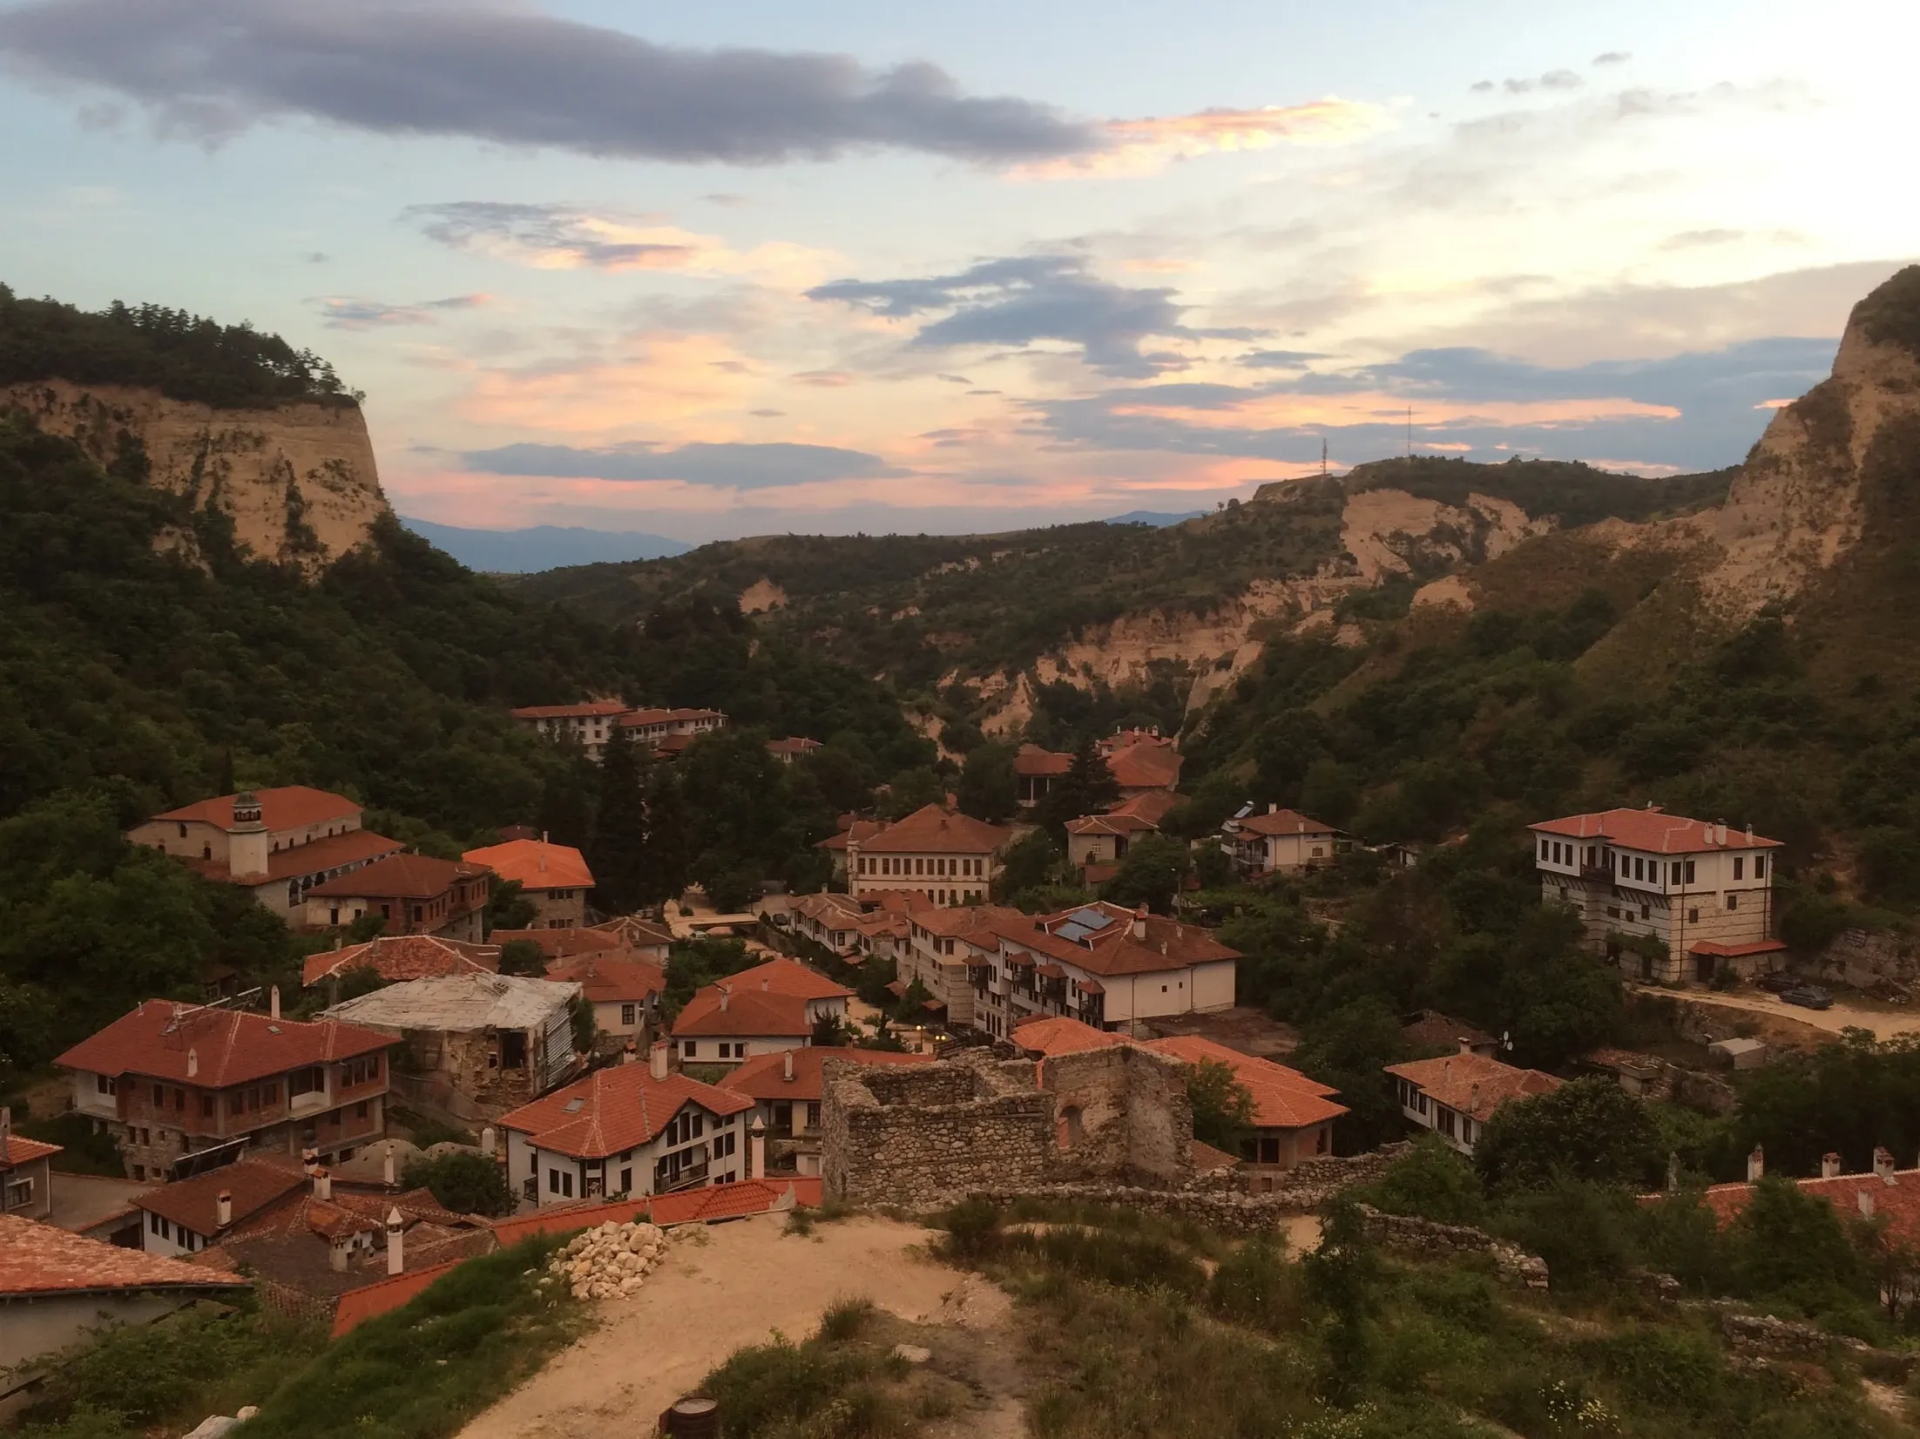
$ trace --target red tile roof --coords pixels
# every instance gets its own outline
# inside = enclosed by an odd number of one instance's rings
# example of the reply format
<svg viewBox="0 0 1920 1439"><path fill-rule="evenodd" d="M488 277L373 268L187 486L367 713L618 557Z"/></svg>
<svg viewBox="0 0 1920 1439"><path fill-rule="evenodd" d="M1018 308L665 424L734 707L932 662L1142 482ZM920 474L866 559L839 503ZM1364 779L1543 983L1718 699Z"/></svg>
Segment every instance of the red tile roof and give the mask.
<svg viewBox="0 0 1920 1439"><path fill-rule="evenodd" d="M604 930L579 927L561 926L529 929L494 929L490 935L490 942L502 946L510 943L523 942L535 944L549 962L567 961L592 955L614 956L625 952L628 947L620 936Z"/></svg>
<svg viewBox="0 0 1920 1439"><path fill-rule="evenodd" d="M866 841L886 828L885 824L878 820L855 820L849 828L817 843L816 847L834 851L846 850L850 842L864 846Z"/></svg>
<svg viewBox="0 0 1920 1439"><path fill-rule="evenodd" d="M1149 738L1109 754L1106 760L1115 780L1123 789L1159 789L1172 790L1178 782L1184 759L1169 741Z"/></svg>
<svg viewBox="0 0 1920 1439"><path fill-rule="evenodd" d="M746 1061L720 1081L720 1087L762 1101L787 1100L819 1101L822 1096L822 1067L828 1059L866 1065L889 1065L931 1063L934 1056L852 1048L808 1046L795 1050L757 1056ZM785 1078L787 1056L792 1056L793 1079Z"/></svg>
<svg viewBox="0 0 1920 1439"><path fill-rule="evenodd" d="M1016 753L1014 764L1016 774L1029 777L1062 776L1070 771L1073 755L1049 751L1032 744L1022 744Z"/></svg>
<svg viewBox="0 0 1920 1439"><path fill-rule="evenodd" d="M657 966L645 962L589 956L549 968L546 978L553 981L577 983L588 1000L598 1003L643 1003L651 996L664 993L666 985L665 972Z"/></svg>
<svg viewBox="0 0 1920 1439"><path fill-rule="evenodd" d="M810 1000L821 1000L852 997L853 991L829 979L808 966L792 959L779 957L726 977L716 982L738 995L744 992L755 991Z"/></svg>
<svg viewBox="0 0 1920 1439"><path fill-rule="evenodd" d="M1512 1067L1492 1058L1473 1054L1454 1055L1387 1066L1384 1072L1416 1085L1438 1103L1478 1121L1487 1121L1505 1101L1549 1093L1561 1087L1561 1080L1542 1072Z"/></svg>
<svg viewBox="0 0 1920 1439"><path fill-rule="evenodd" d="M152 999L59 1056L54 1063L63 1068L117 1076L132 1074L215 1089L278 1075L297 1068L383 1051L394 1042L388 1035L336 1021L303 1022L226 1009L193 1006ZM197 1073L188 1075L190 1056L197 1061Z"/></svg>
<svg viewBox="0 0 1920 1439"><path fill-rule="evenodd" d="M1196 1171L1203 1173L1225 1170L1236 1166L1242 1161L1237 1157L1194 1138L1191 1142L1191 1153L1193 1165Z"/></svg>
<svg viewBox="0 0 1920 1439"><path fill-rule="evenodd" d="M511 717L520 720L536 720L540 719L608 716L623 715L628 708L622 701L590 701L573 704L517 707L510 711Z"/></svg>
<svg viewBox="0 0 1920 1439"><path fill-rule="evenodd" d="M308 890L309 897L326 898L388 897L407 899L430 899L446 893L459 881L485 875L489 871L484 864L450 861L415 853L402 853L383 858Z"/></svg>
<svg viewBox="0 0 1920 1439"><path fill-rule="evenodd" d="M541 891L559 888L591 888L595 880L579 849L542 840L520 839L467 851L462 855L465 860L490 867L501 879L518 882L525 891Z"/></svg>
<svg viewBox="0 0 1920 1439"><path fill-rule="evenodd" d="M286 786L252 791L261 808L262 821L269 831L293 829L334 820L358 820L362 806L345 796L305 786ZM233 807L237 795L228 795L201 801L153 816L154 820L209 823L229 832L234 826Z"/></svg>
<svg viewBox="0 0 1920 1439"><path fill-rule="evenodd" d="M205 1238L219 1234L217 1198L224 1191L233 1197L229 1225L237 1224L310 1182L300 1169L245 1160L136 1195L133 1206L162 1216Z"/></svg>
<svg viewBox="0 0 1920 1439"><path fill-rule="evenodd" d="M1110 816L1121 816L1143 819L1156 826L1160 824L1169 812L1183 803L1182 797L1170 790L1153 790L1135 796L1111 807L1107 812Z"/></svg>
<svg viewBox="0 0 1920 1439"><path fill-rule="evenodd" d="M823 1199L823 1180L818 1177L783 1176L689 1189L674 1194L606 1203L545 1207L532 1214L496 1222L495 1229L499 1244L505 1247L537 1234L563 1234L609 1222L623 1224L645 1219L663 1226L769 1212L790 1198L796 1206L817 1207Z"/></svg>
<svg viewBox="0 0 1920 1439"><path fill-rule="evenodd" d="M1861 1195L1867 1196L1871 1204L1871 1217L1885 1217L1889 1239L1909 1245L1920 1243L1920 1170L1895 1170L1892 1181L1870 1172L1841 1175L1831 1178L1797 1178L1792 1181L1803 1193L1825 1200L1838 1211L1843 1223L1862 1216ZM1738 1217L1754 1196L1755 1184L1732 1183L1710 1186L1702 1194L1703 1201L1723 1226Z"/></svg>
<svg viewBox="0 0 1920 1439"><path fill-rule="evenodd" d="M463 1260L452 1260L444 1263L386 1278L342 1294L336 1304L330 1338L338 1339L368 1320L402 1307L460 1264Z"/></svg>
<svg viewBox="0 0 1920 1439"><path fill-rule="evenodd" d="M1010 830L991 825L935 803L930 803L864 842L861 849L868 853L990 853L1003 848L1011 838Z"/></svg>
<svg viewBox="0 0 1920 1439"><path fill-rule="evenodd" d="M175 1260L109 1244L42 1223L12 1215L0 1215L0 1298L147 1290L216 1290L249 1287L244 1279L215 1273Z"/></svg>
<svg viewBox="0 0 1920 1439"><path fill-rule="evenodd" d="M808 1037L814 1025L807 1017L807 1001L802 997L758 991L724 992L720 985L710 985L697 992L685 1005L671 1028L674 1037Z"/></svg>
<svg viewBox="0 0 1920 1439"><path fill-rule="evenodd" d="M1101 1030L1069 1017L1049 1017L1029 1020L1015 1027L1010 1038L1017 1048L1046 1058L1117 1046L1130 1042L1124 1036Z"/></svg>
<svg viewBox="0 0 1920 1439"><path fill-rule="evenodd" d="M1532 831L1576 839L1604 839L1617 846L1651 853L1680 854L1779 847L1781 842L1729 828L1724 844L1717 839L1714 824L1667 814L1656 806L1642 809L1621 808L1570 816L1530 825Z"/></svg>
<svg viewBox="0 0 1920 1439"><path fill-rule="evenodd" d="M1240 953L1220 943L1205 928L1158 916L1141 917L1123 906L1103 901L1033 920L1024 918L993 924L994 932L1009 944L1018 945L1093 974L1117 976L1145 973L1161 973L1201 963L1238 960ZM1115 922L1083 941L1062 938L1052 932L1089 908L1107 915ZM1137 919L1145 933L1137 936L1131 931Z"/></svg>
<svg viewBox="0 0 1920 1439"><path fill-rule="evenodd" d="M1189 1064L1209 1061L1226 1065L1253 1098L1257 1128L1297 1129L1328 1122L1350 1111L1331 1099L1339 1092L1295 1070L1255 1056L1246 1055L1199 1036L1176 1036L1144 1042L1144 1047Z"/></svg>
<svg viewBox="0 0 1920 1439"><path fill-rule="evenodd" d="M586 932L612 934L629 947L637 949L669 946L675 940L671 931L662 925L633 915L624 915L586 928Z"/></svg>
<svg viewBox="0 0 1920 1439"><path fill-rule="evenodd" d="M671 1120L690 1103L720 1117L743 1112L754 1106L749 1098L675 1073L657 1081L646 1064L634 1063L611 1066L506 1114L498 1122L502 1127L524 1133L540 1148L584 1159L603 1158L647 1143L660 1135Z"/></svg>
<svg viewBox="0 0 1920 1439"><path fill-rule="evenodd" d="M1740 944L1726 944L1710 941L1696 942L1689 951L1697 955L1733 958L1786 951L1789 947L1784 940L1769 939Z"/></svg>
<svg viewBox="0 0 1920 1439"><path fill-rule="evenodd" d="M357 829L269 852L266 875L234 876L225 862L186 858L186 864L210 879L258 887L311 875L400 853L404 847L400 842L366 830Z"/></svg>
<svg viewBox="0 0 1920 1439"><path fill-rule="evenodd" d="M805 737L796 737L769 740L766 748L775 755L788 754L799 756L823 747L822 742Z"/></svg>
<svg viewBox="0 0 1920 1439"><path fill-rule="evenodd" d="M1236 822L1242 831L1267 836L1289 835L1302 833L1316 835L1333 835L1339 833L1334 827L1291 809L1282 809L1275 811L1256 814Z"/></svg>
<svg viewBox="0 0 1920 1439"><path fill-rule="evenodd" d="M302 984L309 987L334 974L358 968L369 968L391 983L470 972L498 972L500 952L499 944L478 944L424 935L382 935L366 942L311 954L303 962Z"/></svg>

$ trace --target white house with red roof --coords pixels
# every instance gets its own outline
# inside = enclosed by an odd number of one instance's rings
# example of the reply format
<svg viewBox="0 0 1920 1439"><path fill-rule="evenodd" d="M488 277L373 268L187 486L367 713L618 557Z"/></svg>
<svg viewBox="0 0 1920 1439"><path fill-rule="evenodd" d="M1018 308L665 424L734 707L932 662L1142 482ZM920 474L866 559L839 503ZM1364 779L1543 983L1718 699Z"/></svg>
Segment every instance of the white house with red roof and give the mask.
<svg viewBox="0 0 1920 1439"><path fill-rule="evenodd" d="M535 927L548 928L584 925L586 895L594 886L594 877L580 850L542 838L512 840L463 852L463 861L489 867L501 882L518 882L522 894L533 903L536 911Z"/></svg>
<svg viewBox="0 0 1920 1439"><path fill-rule="evenodd" d="M556 742L571 742L579 744L590 760L599 761L611 731L629 708L624 701L607 699L568 704L518 707L510 711L510 717L518 724Z"/></svg>
<svg viewBox="0 0 1920 1439"><path fill-rule="evenodd" d="M508 1180L523 1197L543 1206L618 1195L642 1196L750 1178L749 1122L756 1103L752 1098L668 1071L665 1046L655 1046L647 1062L609 1066L503 1116L498 1123L507 1138Z"/></svg>
<svg viewBox="0 0 1920 1439"><path fill-rule="evenodd" d="M1787 946L1772 936L1775 856L1781 842L1727 826L1668 814L1652 805L1642 809L1616 809L1555 819L1531 825L1544 899L1571 905L1582 914L1590 943L1616 960L1623 955L1622 937L1651 936L1667 951L1665 961L1644 953L1631 956L1641 979L1658 982L1707 982L1723 969L1746 975L1776 967Z"/></svg>
<svg viewBox="0 0 1920 1439"><path fill-rule="evenodd" d="M484 938L483 915L489 901L493 873L486 865L464 860L456 862L418 853L399 853L379 859L343 875L311 886L306 892L304 921L307 929L327 929L351 924L366 915L378 915L386 934L427 934L475 944Z"/></svg>
<svg viewBox="0 0 1920 1439"><path fill-rule="evenodd" d="M1294 810L1270 804L1265 812L1244 812L1227 819L1221 830L1223 843L1242 871L1254 878L1269 874L1297 873L1330 865L1338 853L1350 846L1350 839L1342 830Z"/></svg>
<svg viewBox="0 0 1920 1439"><path fill-rule="evenodd" d="M401 843L362 829L362 806L343 796L302 785L247 791L202 801L157 815L127 831L129 842L159 849L183 859L207 877L249 889L263 906L290 922L303 919L305 898L311 889L404 849Z"/></svg>
<svg viewBox="0 0 1920 1439"><path fill-rule="evenodd" d="M844 1024L852 992L797 961L778 958L721 979L697 992L682 1009L672 1027L674 1050L682 1064L737 1064L754 1057L810 1045L816 1026L828 1019Z"/></svg>
<svg viewBox="0 0 1920 1439"><path fill-rule="evenodd" d="M116 1137L131 1178L160 1180L204 1167L243 1147L295 1154L314 1148L328 1164L385 1134L389 1035L329 1019L309 1023L220 1007L150 1000L59 1056L54 1063L72 1075L73 1109Z"/></svg>
<svg viewBox="0 0 1920 1439"><path fill-rule="evenodd" d="M48 1219L52 1206L52 1157L62 1152L63 1146L23 1137L13 1131L10 1109L0 1107L0 1211L30 1219Z"/></svg>
<svg viewBox="0 0 1920 1439"><path fill-rule="evenodd" d="M999 872L999 858L1012 839L1012 830L986 823L933 802L857 844L849 841L847 864L849 892L856 898L879 891L908 890L919 892L938 905L959 905L985 901Z"/></svg>
<svg viewBox="0 0 1920 1439"><path fill-rule="evenodd" d="M658 1006L666 987L666 975L658 965L602 954L589 954L548 966L545 979L578 985L583 996L594 1005L597 1030L614 1049L645 1043L658 1015Z"/></svg>
<svg viewBox="0 0 1920 1439"><path fill-rule="evenodd" d="M1473 1051L1470 1039L1462 1038L1457 1054L1387 1066L1384 1072L1394 1081L1396 1096L1406 1119L1437 1134L1446 1145L1470 1157L1488 1122L1501 1106L1511 1101L1549 1093L1561 1087L1561 1080L1543 1072L1519 1068Z"/></svg>
<svg viewBox="0 0 1920 1439"><path fill-rule="evenodd" d="M1076 868L1116 864L1124 858L1131 845L1146 836L1159 833L1159 826L1165 815L1180 803L1179 796L1169 789L1153 789L1120 801L1102 813L1078 817L1065 824L1069 862Z"/></svg>

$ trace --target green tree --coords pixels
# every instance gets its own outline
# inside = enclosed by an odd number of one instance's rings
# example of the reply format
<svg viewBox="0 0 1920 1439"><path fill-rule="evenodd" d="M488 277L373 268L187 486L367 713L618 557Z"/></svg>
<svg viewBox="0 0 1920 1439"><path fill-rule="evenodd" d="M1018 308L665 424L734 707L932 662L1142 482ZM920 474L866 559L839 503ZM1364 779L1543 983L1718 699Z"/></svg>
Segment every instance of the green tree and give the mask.
<svg viewBox="0 0 1920 1439"><path fill-rule="evenodd" d="M1192 851L1193 868L1203 889L1223 889L1234 882L1235 874L1232 858L1217 839L1211 837L1199 843Z"/></svg>
<svg viewBox="0 0 1920 1439"><path fill-rule="evenodd" d="M406 1189L427 1188L442 1206L458 1214L473 1214L494 1217L510 1215L517 1204L503 1167L493 1159L472 1151L455 1151L433 1156L421 1156L407 1162L400 1181Z"/></svg>
<svg viewBox="0 0 1920 1439"><path fill-rule="evenodd" d="M1323 1387L1328 1400L1347 1407L1359 1400L1373 1365L1372 1317L1378 1307L1381 1270L1378 1255L1354 1199L1341 1195L1332 1202L1323 1219L1320 1244L1300 1259L1305 1291L1322 1312L1321 1331L1324 1358Z"/></svg>
<svg viewBox="0 0 1920 1439"><path fill-rule="evenodd" d="M1657 1184L1666 1164L1660 1126L1648 1106L1607 1077L1589 1077L1570 1082L1551 1092L1501 1104L1475 1145L1475 1162L1490 1188L1511 1190L1544 1189L1560 1174L1595 1184L1644 1189Z"/></svg>
<svg viewBox="0 0 1920 1439"><path fill-rule="evenodd" d="M1118 903L1132 905L1146 904L1157 913L1170 914L1191 866L1186 844L1172 836L1149 834L1134 842L1129 848L1113 877L1103 886L1103 896Z"/></svg>
<svg viewBox="0 0 1920 1439"><path fill-rule="evenodd" d="M637 896L642 906L660 905L674 900L686 889L689 877L689 821L679 779L668 765L654 764L646 777L644 796L646 826Z"/></svg>
<svg viewBox="0 0 1920 1439"><path fill-rule="evenodd" d="M1733 1226L1736 1278L1743 1292L1751 1297L1775 1297L1789 1300L1812 1312L1838 1304L1873 1298L1871 1281L1834 1207L1823 1199L1803 1192L1792 1181L1769 1175L1760 1182Z"/></svg>
<svg viewBox="0 0 1920 1439"><path fill-rule="evenodd" d="M1233 1069L1225 1063L1209 1059L1187 1066L1186 1091L1192 1112L1194 1137L1215 1148L1237 1157L1254 1129L1257 1113L1252 1095L1238 1080Z"/></svg>
<svg viewBox="0 0 1920 1439"><path fill-rule="evenodd" d="M1359 1198L1387 1212L1415 1216L1443 1223L1473 1226L1484 1225L1489 1210L1479 1176L1471 1164L1432 1135L1419 1138L1407 1153L1394 1161L1377 1180L1360 1192Z"/></svg>
<svg viewBox="0 0 1920 1439"><path fill-rule="evenodd" d="M576 1054L593 1055L600 1034L594 1004L585 994L575 996L570 1011L572 1044Z"/></svg>
<svg viewBox="0 0 1920 1439"><path fill-rule="evenodd" d="M1001 824L1012 818L1017 811L1018 795L1013 746L990 742L976 747L966 756L956 788L957 801L962 812L989 823Z"/></svg>
<svg viewBox="0 0 1920 1439"><path fill-rule="evenodd" d="M1121 797L1118 783L1094 739L1090 736L1082 739L1074 751L1067 773L1056 779L1038 807L1038 819L1057 836L1063 833L1066 822L1077 817L1104 812L1118 803Z"/></svg>
<svg viewBox="0 0 1920 1439"><path fill-rule="evenodd" d="M918 767L897 772L891 778L882 805L883 816L889 820L898 820L931 804L942 802L948 792L945 780L930 768Z"/></svg>
<svg viewBox="0 0 1920 1439"><path fill-rule="evenodd" d="M485 931L490 934L497 929L521 930L531 927L538 916L538 908L524 893L521 881L495 878L484 915Z"/></svg>
<svg viewBox="0 0 1920 1439"><path fill-rule="evenodd" d="M1025 892L1043 887L1052 882L1063 859L1061 849L1044 829L1035 829L1008 846L1002 857L1002 870L995 884L996 898L1004 903Z"/></svg>
<svg viewBox="0 0 1920 1439"><path fill-rule="evenodd" d="M1405 1039L1395 1012L1376 994L1355 998L1305 1024L1300 1045L1291 1059L1294 1067L1339 1091L1341 1103L1350 1111L1335 1121L1335 1147L1341 1153L1359 1153L1400 1136L1407 1128L1382 1068L1408 1057Z"/></svg>
<svg viewBox="0 0 1920 1439"><path fill-rule="evenodd" d="M1338 828L1349 824L1360 803L1361 789L1358 778L1348 767L1325 755L1311 761L1301 786L1301 809L1313 817Z"/></svg>
<svg viewBox="0 0 1920 1439"><path fill-rule="evenodd" d="M597 907L610 914L627 914L642 906L643 868L646 835L643 764L637 743L624 731L616 728L602 751L601 784L593 837L587 857L595 879L594 896Z"/></svg>
<svg viewBox="0 0 1920 1439"><path fill-rule="evenodd" d="M506 975L539 978L547 973L545 955L538 943L525 939L516 939L502 946L499 962L499 973Z"/></svg>

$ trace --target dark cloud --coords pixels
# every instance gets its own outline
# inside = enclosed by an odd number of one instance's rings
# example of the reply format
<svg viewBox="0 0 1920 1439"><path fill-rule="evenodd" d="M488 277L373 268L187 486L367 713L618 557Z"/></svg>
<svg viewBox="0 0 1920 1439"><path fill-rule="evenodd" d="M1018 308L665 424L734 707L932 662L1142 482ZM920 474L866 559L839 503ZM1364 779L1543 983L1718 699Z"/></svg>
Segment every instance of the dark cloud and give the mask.
<svg viewBox="0 0 1920 1439"><path fill-rule="evenodd" d="M358 297L324 297L315 302L328 327L351 330L362 330L382 327L434 324L438 313L476 309L488 304L490 297L484 294L468 294L407 304L390 304Z"/></svg>
<svg viewBox="0 0 1920 1439"><path fill-rule="evenodd" d="M1301 368L1313 361L1328 358L1324 353L1274 349L1254 351L1240 357L1238 363L1244 367L1282 369Z"/></svg>
<svg viewBox="0 0 1920 1439"><path fill-rule="evenodd" d="M831 480L904 477L912 472L889 465L879 456L849 449L793 443L694 443L671 448L637 443L598 448L526 443L463 454L460 459L466 469L485 474L634 481L675 480L698 485L747 490L785 487Z"/></svg>
<svg viewBox="0 0 1920 1439"><path fill-rule="evenodd" d="M850 303L889 318L912 318L944 311L920 327L911 343L918 349L980 345L1025 346L1042 339L1079 345L1089 366L1114 376L1145 377L1185 366L1182 356L1146 351L1143 344L1156 337L1253 338L1263 332L1246 330L1197 330L1182 323L1185 307L1174 302L1171 288L1129 289L1094 276L1081 258L1056 254L989 259L957 274L888 281L841 280L807 291L809 299Z"/></svg>
<svg viewBox="0 0 1920 1439"><path fill-rule="evenodd" d="M577 208L559 205L477 201L460 201L410 206L401 212L401 220L416 225L425 237L457 249L469 249L495 242L518 252L560 258L577 265L605 269L641 266L651 263L666 267L691 257L692 249L684 245L610 240L590 223L594 216Z"/></svg>
<svg viewBox="0 0 1920 1439"><path fill-rule="evenodd" d="M1249 387L1212 384L1166 384L1125 388L1090 397L1035 404L1054 438L1085 448L1152 450L1298 461L1316 460L1321 438L1331 438L1344 464L1400 453L1405 445L1404 403L1412 405L1415 445L1468 446L1474 458L1496 459L1513 452L1670 465L1683 469L1711 469L1739 461L1771 417L1764 402L1797 396L1825 376L1833 360L1834 340L1778 337L1660 359L1549 367L1469 347L1415 351L1394 362L1330 374L1306 374ZM1228 412L1234 407L1274 395L1356 395L1372 392L1394 399L1373 421L1341 425L1245 426L1209 424L1153 411ZM1623 415L1507 424L1490 416L1501 402L1624 400L1676 409L1678 418ZM1422 404L1458 417L1421 416Z"/></svg>
<svg viewBox="0 0 1920 1439"><path fill-rule="evenodd" d="M324 252L312 251L302 255L305 262L311 264L321 264L329 262L331 257Z"/></svg>
<svg viewBox="0 0 1920 1439"><path fill-rule="evenodd" d="M460 5L407 0L41 0L0 11L0 58L29 79L105 91L145 108L161 132L215 144L264 121L299 115L385 135L456 135L493 142L624 158L751 164L830 158L852 151L892 147L994 164L1055 159L1095 152L1109 143L1097 126L1069 119L1053 108L1017 98L966 96L947 73L925 62L872 69L845 55L668 47L620 31L542 14L506 0Z"/></svg>
<svg viewBox="0 0 1920 1439"><path fill-rule="evenodd" d="M1632 57L1631 52L1619 51L1608 51L1595 56L1590 63L1596 67L1602 67L1622 65L1630 61Z"/></svg>
<svg viewBox="0 0 1920 1439"><path fill-rule="evenodd" d="M1490 93L1497 88L1494 81L1482 79L1469 86L1470 91L1477 93Z"/></svg>
<svg viewBox="0 0 1920 1439"><path fill-rule="evenodd" d="M1536 89L1546 91L1566 91L1580 88L1584 83L1581 77L1572 70L1561 68L1530 78L1508 78L1501 85L1508 94L1529 94ZM1481 82L1472 87L1477 90L1492 88L1491 82Z"/></svg>

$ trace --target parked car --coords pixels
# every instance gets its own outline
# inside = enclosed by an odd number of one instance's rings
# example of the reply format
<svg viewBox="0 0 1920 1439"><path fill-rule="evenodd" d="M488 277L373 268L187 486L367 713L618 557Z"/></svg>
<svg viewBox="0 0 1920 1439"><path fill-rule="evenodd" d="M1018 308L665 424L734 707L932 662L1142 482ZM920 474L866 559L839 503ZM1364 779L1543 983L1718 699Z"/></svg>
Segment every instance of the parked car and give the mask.
<svg viewBox="0 0 1920 1439"><path fill-rule="evenodd" d="M1801 981L1797 976L1785 971L1777 971L1761 975L1756 981L1757 986L1766 991L1777 994L1783 994L1789 990L1800 987Z"/></svg>
<svg viewBox="0 0 1920 1439"><path fill-rule="evenodd" d="M1825 1010L1831 1008L1833 1002L1830 993L1820 987L1809 985L1803 985L1788 989L1780 995L1781 1000L1786 1003L1815 1010Z"/></svg>

